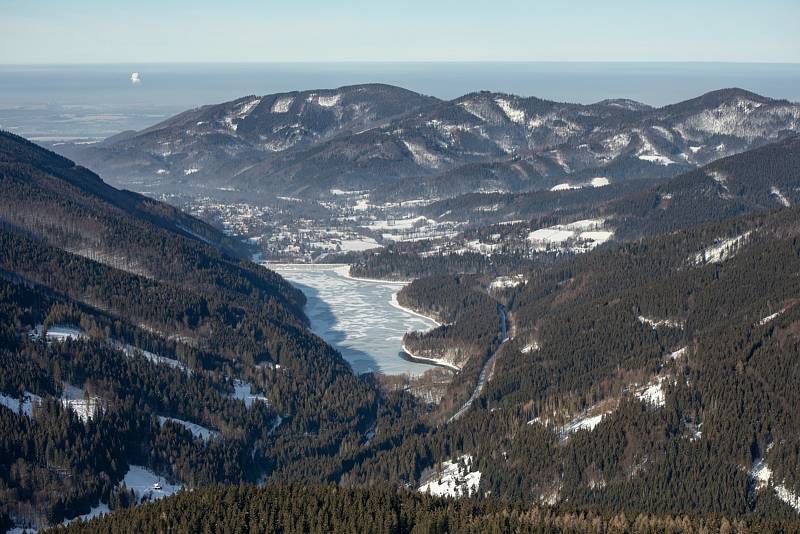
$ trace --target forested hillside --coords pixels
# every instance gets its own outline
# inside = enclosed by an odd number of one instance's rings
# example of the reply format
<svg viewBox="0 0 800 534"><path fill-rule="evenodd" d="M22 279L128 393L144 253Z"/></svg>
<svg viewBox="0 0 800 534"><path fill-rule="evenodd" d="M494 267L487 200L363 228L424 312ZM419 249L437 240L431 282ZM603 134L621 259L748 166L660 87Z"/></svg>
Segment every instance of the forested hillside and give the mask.
<svg viewBox="0 0 800 534"><path fill-rule="evenodd" d="M344 439L357 441L375 410L375 389L355 378L339 354L307 331L302 309L305 297L276 274L234 256L236 247L213 229L162 204L108 187L95 175L17 137L3 133L0 167L1 200L0 261L3 297L2 400L0 415L4 420L0 512L23 524L48 524L85 512L99 503L112 504L121 481L133 463L188 486L217 482L254 481L282 468L303 477L302 458L337 454Z"/></svg>
<svg viewBox="0 0 800 534"><path fill-rule="evenodd" d="M658 514L582 514L551 510L529 505L490 500L455 500L428 497L384 487L368 490L346 490L328 486L272 485L263 488L237 487L214 487L117 514L109 518L85 524L70 525L66 532L142 532L151 531L192 532L210 530L229 531L330 533L335 532L404 534L421 532L432 533L461 532L469 533L600 532L743 532L790 531L799 527L797 521L761 520L740 520L704 514L693 518Z"/></svg>
<svg viewBox="0 0 800 534"><path fill-rule="evenodd" d="M466 416L420 439L407 440L391 453L381 454L346 477L351 482L424 476L412 466L466 457L471 459L465 471L479 475L481 493L549 503L564 503L588 509L654 513L693 514L712 511L728 515L793 518L800 511L797 438L800 421L793 407L800 401L795 391L799 342L797 335L800 259L799 210L794 208L679 232L601 250L528 273L525 284L506 289L504 298L510 302L511 341L498 351L493 374Z"/></svg>
<svg viewBox="0 0 800 534"><path fill-rule="evenodd" d="M0 526L45 527L83 514L117 510L109 519L68 528L114 531L191 530L201 524L212 530L362 530L379 523L386 532L608 530L796 529L800 505L800 416L797 412L800 350L800 208L796 207L797 139L783 141L641 190L619 189L592 209L614 212L622 238L576 252L544 251L535 261L517 251L499 259L488 255L428 256L422 261L412 245L398 244L381 264L382 253L365 253L354 271L399 277L406 269L421 277L398 292L397 303L438 319L441 327L404 336L407 351L449 365L453 375L438 405L425 401L385 377L355 376L339 353L309 332L302 294L276 274L241 258L239 246L204 224L152 200L108 187L96 175L17 137L2 134L0 168ZM469 229L469 240L526 238L525 222ZM592 205L593 196L577 191L563 210ZM191 490L133 511L118 511L180 490ZM542 225L559 225L558 214L536 218ZM419 493L465 498L439 500Z"/></svg>
<svg viewBox="0 0 800 534"><path fill-rule="evenodd" d="M714 161L800 132L797 104L765 97L739 88L722 89L660 108L625 100L608 100L586 105L488 91L472 92L451 100L440 100L394 86L366 84L337 88L243 97L229 102L189 110L143 131L123 133L95 145L59 144L58 149L122 185L145 178L162 192L182 192L189 188L212 195L215 187L240 191L239 197L269 199L277 195L314 199L335 196L339 190L369 192L373 201L446 198L473 192L519 192L588 185L596 177L612 183L645 178L667 178Z"/></svg>

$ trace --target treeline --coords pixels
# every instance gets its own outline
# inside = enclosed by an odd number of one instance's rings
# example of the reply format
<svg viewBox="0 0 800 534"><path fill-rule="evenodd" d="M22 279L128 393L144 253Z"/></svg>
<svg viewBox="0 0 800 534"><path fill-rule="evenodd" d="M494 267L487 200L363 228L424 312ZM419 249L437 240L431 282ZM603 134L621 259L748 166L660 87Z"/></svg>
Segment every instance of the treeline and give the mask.
<svg viewBox="0 0 800 534"><path fill-rule="evenodd" d="M367 490L317 486L272 484L261 489L248 486L214 487L190 493L184 492L167 499L85 523L75 523L66 528L66 532L145 532L152 531L193 532L211 530L221 532L306 532L310 534L336 532L400 534L422 532L436 533L455 532L477 533L592 532L743 532L788 531L800 528L796 520L736 519L707 514L692 517L657 514L623 514L577 513L525 504L514 504L497 500L448 499L436 498L385 487L377 487Z"/></svg>

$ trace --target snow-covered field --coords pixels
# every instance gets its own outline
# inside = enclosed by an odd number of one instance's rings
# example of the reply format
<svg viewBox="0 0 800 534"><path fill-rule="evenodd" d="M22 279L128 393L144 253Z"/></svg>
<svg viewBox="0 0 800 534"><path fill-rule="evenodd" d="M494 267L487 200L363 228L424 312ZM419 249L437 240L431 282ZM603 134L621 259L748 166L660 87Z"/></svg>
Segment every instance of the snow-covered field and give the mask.
<svg viewBox="0 0 800 534"><path fill-rule="evenodd" d="M500 290L502 289L516 287L525 283L525 276L521 274L510 276L503 276L495 278L490 284L489 288L495 290Z"/></svg>
<svg viewBox="0 0 800 534"><path fill-rule="evenodd" d="M665 403L665 395L663 387L663 383L666 378L662 376L658 377L648 384L641 388L636 393L636 397L644 402L657 407L663 407Z"/></svg>
<svg viewBox="0 0 800 534"><path fill-rule="evenodd" d="M268 400L265 396L254 393L251 384L240 380L234 380L234 391L233 398L243 401L248 409L255 402L263 402L268 403Z"/></svg>
<svg viewBox="0 0 800 534"><path fill-rule="evenodd" d="M133 490L139 502L144 498L151 500L155 500L172 495L182 488L181 484L169 484L166 479L157 475L152 471L146 467L135 465L131 465L123 480L126 487ZM156 484L160 485L160 489L153 488Z"/></svg>
<svg viewBox="0 0 800 534"><path fill-rule="evenodd" d="M557 250L556 251L586 252L610 240L614 232L605 228L605 221L601 219L585 219L562 225L557 225L545 228L541 228L530 232L527 239L535 251Z"/></svg>
<svg viewBox="0 0 800 534"><path fill-rule="evenodd" d="M606 177L593 177L588 183L584 183L572 184L566 182L558 184L550 188L550 191L562 191L576 189L580 189L586 187L602 187L610 184L610 180Z"/></svg>
<svg viewBox="0 0 800 534"><path fill-rule="evenodd" d="M158 500L176 493L183 487L180 483L171 484L163 477L157 475L151 470L145 467L131 464L120 485L123 485L134 492L137 502ZM79 520L87 521L97 517L111 513L109 506L101 501L97 506L92 507L88 513L62 521L64 526ZM35 533L35 528L27 531ZM20 533L24 529L19 529Z"/></svg>
<svg viewBox="0 0 800 534"><path fill-rule="evenodd" d="M64 382L61 400L62 405L75 412L78 417L81 421L86 422L94 417L97 411L101 409L100 399L96 396L92 396L88 397L83 389L77 387Z"/></svg>
<svg viewBox="0 0 800 534"><path fill-rule="evenodd" d="M46 336L46 340L49 342L61 342L72 339L80 339L85 337L78 326L66 324L60 324L56 325L52 325L47 329ZM42 324L38 324L30 334L33 339L39 339L42 335L44 328Z"/></svg>
<svg viewBox="0 0 800 534"><path fill-rule="evenodd" d="M41 397L26 391L24 394L24 398L22 402L14 396L0 393L0 405L4 406L15 413L19 413L21 408L22 413L28 417L32 417L33 405L41 403Z"/></svg>
<svg viewBox="0 0 800 534"><path fill-rule="evenodd" d="M82 520L84 521L88 521L94 518L111 513L111 511L107 504L101 502L96 506L91 508L91 509L88 513L75 517L71 519L64 520L62 524L65 526L74 521Z"/></svg>
<svg viewBox="0 0 800 534"><path fill-rule="evenodd" d="M479 488L481 477L481 471L472 471L473 458L470 454L461 455L456 461L449 460L442 463L441 468L436 470L431 474L425 477L423 484L418 488L419 492L437 496L458 497L476 495Z"/></svg>

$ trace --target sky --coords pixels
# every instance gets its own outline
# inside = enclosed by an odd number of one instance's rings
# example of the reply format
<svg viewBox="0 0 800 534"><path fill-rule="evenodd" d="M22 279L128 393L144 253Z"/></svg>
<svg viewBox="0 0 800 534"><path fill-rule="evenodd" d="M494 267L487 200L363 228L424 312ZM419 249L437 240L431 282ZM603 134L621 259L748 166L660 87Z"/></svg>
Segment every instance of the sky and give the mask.
<svg viewBox="0 0 800 534"><path fill-rule="evenodd" d="M407 0L403 1L315 0L289 1L220 0L0 0L0 64L121 63L145 62L464 61L699 61L800 63L800 0L718 0L655 2L644 0L570 0L552 1Z"/></svg>

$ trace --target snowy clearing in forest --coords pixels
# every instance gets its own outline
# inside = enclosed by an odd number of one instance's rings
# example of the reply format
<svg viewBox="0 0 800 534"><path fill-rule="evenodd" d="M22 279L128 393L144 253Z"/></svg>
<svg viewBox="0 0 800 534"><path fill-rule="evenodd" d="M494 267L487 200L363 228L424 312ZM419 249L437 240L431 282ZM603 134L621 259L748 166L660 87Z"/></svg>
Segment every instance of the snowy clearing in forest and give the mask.
<svg viewBox="0 0 800 534"><path fill-rule="evenodd" d="M142 501L143 497L149 500L157 500L171 495L177 492L182 488L182 484L169 484L164 477L157 475L151 470L146 467L137 465L131 465L122 482L126 487L134 492L138 501ZM160 486L160 489L156 489L156 485Z"/></svg>
<svg viewBox="0 0 800 534"><path fill-rule="evenodd" d="M481 471L472 471L473 457L466 453L454 461L449 460L442 463L440 468L424 478L424 483L417 489L421 493L425 493L436 496L458 497L476 495L480 484L481 476Z"/></svg>
<svg viewBox="0 0 800 534"><path fill-rule="evenodd" d="M716 244L701 251L694 256L693 261L694 265L704 265L714 263L719 263L732 257L739 248L744 244L751 232L749 231L737 236L721 240Z"/></svg>
<svg viewBox="0 0 800 534"><path fill-rule="evenodd" d="M14 396L4 394L0 394L0 405L5 406L16 414L20 412L20 408L24 415L25 415L31 418L34 404L38 405L41 404L42 398L36 395L25 391L23 400L22 402Z"/></svg>
<svg viewBox="0 0 800 534"><path fill-rule="evenodd" d="M232 397L239 400L242 400L247 408L253 405L254 402L262 402L269 403L268 399L264 396L253 392L252 385L241 380L234 380L234 392Z"/></svg>

